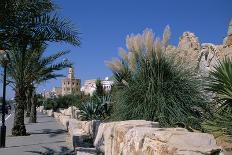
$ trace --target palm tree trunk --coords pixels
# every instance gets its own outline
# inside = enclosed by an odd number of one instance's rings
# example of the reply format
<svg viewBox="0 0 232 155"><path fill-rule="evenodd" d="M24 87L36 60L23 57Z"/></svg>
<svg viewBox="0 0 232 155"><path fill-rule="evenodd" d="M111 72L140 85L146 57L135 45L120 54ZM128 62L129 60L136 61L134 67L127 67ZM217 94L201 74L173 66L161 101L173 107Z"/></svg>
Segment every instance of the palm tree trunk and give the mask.
<svg viewBox="0 0 232 155"><path fill-rule="evenodd" d="M36 113L37 115L36 111L37 99L36 93L34 88L33 91L31 101L31 110L30 114L29 123L36 123L37 122L37 118Z"/></svg>
<svg viewBox="0 0 232 155"><path fill-rule="evenodd" d="M26 134L26 130L24 122L24 106L25 106L24 104L26 99L25 94L25 88L22 86L20 86L16 85L15 94L15 99L16 103L15 110L14 122L12 130L12 135L15 136L25 136Z"/></svg>
<svg viewBox="0 0 232 155"><path fill-rule="evenodd" d="M32 88L31 90L30 85L27 89L26 94L27 108L26 113L26 117L30 117L31 108L31 104L32 92Z"/></svg>

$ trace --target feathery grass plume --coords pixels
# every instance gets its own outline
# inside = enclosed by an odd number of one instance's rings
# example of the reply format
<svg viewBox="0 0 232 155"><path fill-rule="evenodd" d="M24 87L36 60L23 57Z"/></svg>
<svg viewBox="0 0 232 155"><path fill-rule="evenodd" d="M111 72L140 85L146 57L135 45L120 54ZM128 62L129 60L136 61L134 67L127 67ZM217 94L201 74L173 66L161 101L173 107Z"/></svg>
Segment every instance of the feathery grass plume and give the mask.
<svg viewBox="0 0 232 155"><path fill-rule="evenodd" d="M169 40L171 35L171 31L169 25L167 25L164 30L163 34L163 38L162 42L164 50L167 48Z"/></svg>
<svg viewBox="0 0 232 155"><path fill-rule="evenodd" d="M142 37L139 33L138 35L130 34L132 35L128 35L126 39L127 47L129 52L133 52L136 53L136 57L139 57L142 53L143 46Z"/></svg>
<svg viewBox="0 0 232 155"><path fill-rule="evenodd" d="M120 47L118 52L120 57L127 63L129 62L128 55L125 49L121 48Z"/></svg>
<svg viewBox="0 0 232 155"><path fill-rule="evenodd" d="M117 73L123 73L124 69L125 71L124 66L120 60L116 58L114 58L110 61L107 61L105 62L108 67L112 69L112 71L116 72Z"/></svg>
<svg viewBox="0 0 232 155"><path fill-rule="evenodd" d="M137 68L136 67L137 60L136 59L135 53L131 52L129 52L128 55L128 61L129 59L128 64L129 70L133 73L135 73Z"/></svg>
<svg viewBox="0 0 232 155"><path fill-rule="evenodd" d="M133 52L134 51L133 40L132 38L134 37L134 34L130 34L132 35L127 35L126 40L126 46L128 50L128 52Z"/></svg>
<svg viewBox="0 0 232 155"><path fill-rule="evenodd" d="M162 44L159 38L156 38L155 42L155 46L156 56L158 63L160 61L163 50L162 52Z"/></svg>
<svg viewBox="0 0 232 155"><path fill-rule="evenodd" d="M142 56L140 55L143 54L143 43L142 36L139 34L134 37L133 38L133 43L135 51L138 57Z"/></svg>
<svg viewBox="0 0 232 155"><path fill-rule="evenodd" d="M148 28L144 30L143 33L142 38L143 36L143 41L145 48L147 56L150 57L153 55L153 50L154 52L153 48L154 44L154 34L152 30L153 29L148 29Z"/></svg>

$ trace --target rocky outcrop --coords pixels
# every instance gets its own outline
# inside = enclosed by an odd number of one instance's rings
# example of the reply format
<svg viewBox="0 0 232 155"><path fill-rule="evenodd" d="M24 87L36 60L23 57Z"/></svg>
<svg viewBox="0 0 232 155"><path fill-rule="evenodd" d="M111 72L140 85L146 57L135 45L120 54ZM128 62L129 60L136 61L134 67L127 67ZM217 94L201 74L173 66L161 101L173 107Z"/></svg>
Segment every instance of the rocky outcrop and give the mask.
<svg viewBox="0 0 232 155"><path fill-rule="evenodd" d="M225 47L230 46L232 46L232 19L229 24L228 33L227 31L227 36L225 38L223 43Z"/></svg>
<svg viewBox="0 0 232 155"><path fill-rule="evenodd" d="M192 69L196 69L198 65L198 60L201 47L197 37L196 37L194 33L190 32L184 32L182 36L179 38L179 42L178 47L172 46L168 46L166 50L166 53L170 56L174 56L178 59L173 59L178 61L175 63L181 63L188 68Z"/></svg>
<svg viewBox="0 0 232 155"><path fill-rule="evenodd" d="M195 35L194 33L190 32L184 32L182 36L179 39L179 41L178 48L184 50L190 50L188 49L196 50L200 50L200 44L198 39Z"/></svg>
<svg viewBox="0 0 232 155"><path fill-rule="evenodd" d="M214 44L209 43L205 43L201 45L201 49L199 59L199 67L198 69L200 74L204 77L208 77L209 71L213 69L213 67L217 65L219 58L219 52L217 48Z"/></svg>

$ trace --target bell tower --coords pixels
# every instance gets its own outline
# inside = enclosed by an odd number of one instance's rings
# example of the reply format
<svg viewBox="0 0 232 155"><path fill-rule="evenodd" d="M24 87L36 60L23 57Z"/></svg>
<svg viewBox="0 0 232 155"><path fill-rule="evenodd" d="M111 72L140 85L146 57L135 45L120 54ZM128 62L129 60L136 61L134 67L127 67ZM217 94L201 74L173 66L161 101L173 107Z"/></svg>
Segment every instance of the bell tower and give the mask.
<svg viewBox="0 0 232 155"><path fill-rule="evenodd" d="M70 67L68 70L68 79L74 79L74 71L73 67Z"/></svg>

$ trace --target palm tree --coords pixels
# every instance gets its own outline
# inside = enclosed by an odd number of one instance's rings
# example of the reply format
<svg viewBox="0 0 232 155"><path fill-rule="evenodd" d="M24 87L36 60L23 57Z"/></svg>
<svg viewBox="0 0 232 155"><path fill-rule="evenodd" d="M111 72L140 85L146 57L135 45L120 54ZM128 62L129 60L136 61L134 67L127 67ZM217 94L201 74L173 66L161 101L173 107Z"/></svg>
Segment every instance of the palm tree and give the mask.
<svg viewBox="0 0 232 155"><path fill-rule="evenodd" d="M71 64L69 61L65 61L58 63L54 63L54 61L55 61L61 57L69 53L69 51L64 51L58 52L55 54L51 55L47 57L42 57L42 56L44 52L44 48L41 49L40 48L38 52L37 50L34 52L37 52L31 60L33 60L28 63L29 66L27 67L30 68L31 72L28 72L26 79L27 79L28 83L32 83L29 86L29 88L32 88L33 92L32 96L31 97L31 101L29 104L31 103L30 116L29 122L32 123L36 123L36 111L37 99L35 91L35 87L42 82L46 81L50 79L60 77L64 75L59 74L55 74L54 72L71 66Z"/></svg>
<svg viewBox="0 0 232 155"><path fill-rule="evenodd" d="M19 72L10 74L15 83L15 93L16 107L15 112L14 125L12 129L12 135L25 135L26 131L24 123L24 110L26 98L25 94L26 90L27 83L26 78L26 69L27 51L30 49L34 49L34 45L39 45L47 42L54 41L56 42L61 41L67 42L77 46L80 45L79 34L67 20L58 17L52 14L54 7L53 3L49 0L42 1L38 0L31 1L27 0L22 1L18 0L10 0L11 4L4 0L5 1L1 1L0 6L4 11L0 11L0 20L3 22L0 25L0 38L1 48L7 51L15 68ZM10 9L9 19L3 15L3 12L9 12Z"/></svg>

